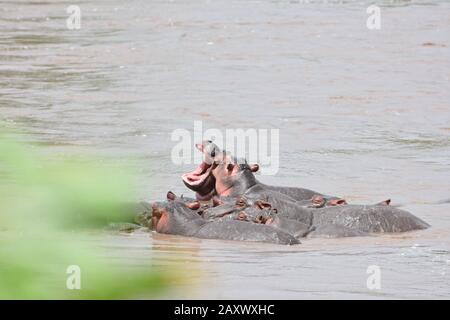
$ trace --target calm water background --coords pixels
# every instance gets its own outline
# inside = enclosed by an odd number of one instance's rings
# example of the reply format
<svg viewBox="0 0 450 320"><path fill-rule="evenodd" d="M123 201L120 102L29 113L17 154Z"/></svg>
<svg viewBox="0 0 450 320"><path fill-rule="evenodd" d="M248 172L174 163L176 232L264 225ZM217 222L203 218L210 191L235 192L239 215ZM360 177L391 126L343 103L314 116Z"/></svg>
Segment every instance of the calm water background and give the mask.
<svg viewBox="0 0 450 320"><path fill-rule="evenodd" d="M176 166L170 160L171 132L178 128L193 130L193 120L202 120L205 128L280 128L280 169L277 175L259 177L266 183L307 187L321 192L340 195L353 202L370 203L390 198L433 225L430 230L399 235L331 240L324 239L306 240L301 246L287 247L262 244L210 241L142 233L127 235L99 235L95 243L105 246L110 261L141 266L182 264L183 271L193 282L177 286L167 297L201 298L450 298L450 203L434 204L450 197L450 3L446 1L381 1L381 30L375 31L366 29L366 8L372 2L338 1L118 1L1 1L0 7L0 120L25 128L23 138L55 157L67 154L90 153L108 158L119 165L125 164L138 171L139 199L154 200L163 198L167 190L190 195L180 180L181 173L192 169L194 165ZM78 3L82 11L82 30L67 30L65 7ZM381 266L382 290L368 290L366 269L369 265Z"/></svg>

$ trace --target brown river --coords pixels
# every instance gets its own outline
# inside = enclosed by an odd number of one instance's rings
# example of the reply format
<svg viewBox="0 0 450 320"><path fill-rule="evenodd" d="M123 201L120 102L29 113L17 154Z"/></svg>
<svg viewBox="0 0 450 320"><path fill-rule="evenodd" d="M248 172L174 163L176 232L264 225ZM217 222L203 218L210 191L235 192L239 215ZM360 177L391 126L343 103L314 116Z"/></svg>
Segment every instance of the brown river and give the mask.
<svg viewBox="0 0 450 320"><path fill-rule="evenodd" d="M366 25L367 8L373 1L169 0L31 1L0 1L0 121L17 124L27 131L23 138L53 156L76 153L100 155L138 170L140 193L136 200L162 200L169 189L180 194L193 195L182 183L180 176L195 165L176 165L171 160L171 133L178 128L193 130L194 120L202 121L204 128L280 128L280 168L275 176L258 176L265 183L304 187L344 197L350 202L374 203L388 198L433 225L429 230L402 234L341 239L307 239L297 246L203 240L138 232L127 235L100 234L94 243L107 247L107 257L114 263L127 263L138 266L179 266L190 283L178 284L165 296L174 298L359 299L450 298L450 202L450 174L450 1L404 0L376 1L381 9L381 29L369 30ZM81 29L68 29L66 7L77 4L81 10ZM380 289L367 288L368 266L380 267Z"/></svg>

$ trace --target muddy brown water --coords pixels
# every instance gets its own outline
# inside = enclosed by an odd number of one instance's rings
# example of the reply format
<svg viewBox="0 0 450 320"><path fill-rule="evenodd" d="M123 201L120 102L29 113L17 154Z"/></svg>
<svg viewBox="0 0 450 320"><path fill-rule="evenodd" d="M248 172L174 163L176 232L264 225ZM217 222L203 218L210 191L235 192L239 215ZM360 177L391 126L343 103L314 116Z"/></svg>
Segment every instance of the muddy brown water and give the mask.
<svg viewBox="0 0 450 320"><path fill-rule="evenodd" d="M280 128L280 169L277 175L259 177L266 183L306 187L330 194L340 195L352 202L371 203L389 198L433 225L428 231L363 238L305 240L302 245L289 247L263 244L202 240L137 232L130 235L99 234L98 238L113 263L127 263L144 267L179 265L192 283L176 285L168 296L180 298L359 298L363 299L450 298L450 203L434 204L450 197L450 36L449 1L381 1L381 30L367 30L366 25L368 1L106 1L78 1L82 15L81 30L68 30L66 25L68 1L2 1L0 8L0 119L24 127L27 134L23 138L55 156L71 153L99 154L139 171L140 199L159 200L169 188L176 193L191 194L181 182L180 175L194 165L177 166L171 162L171 132L178 128L193 130L193 120L202 120L205 128ZM381 267L381 290L369 290L366 284L370 264Z"/></svg>

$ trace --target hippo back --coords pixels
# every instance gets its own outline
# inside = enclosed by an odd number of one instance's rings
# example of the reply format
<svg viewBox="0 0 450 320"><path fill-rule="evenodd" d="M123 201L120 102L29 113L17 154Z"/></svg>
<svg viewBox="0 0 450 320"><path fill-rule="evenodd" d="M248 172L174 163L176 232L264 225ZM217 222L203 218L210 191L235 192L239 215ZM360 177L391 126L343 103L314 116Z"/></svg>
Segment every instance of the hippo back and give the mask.
<svg viewBox="0 0 450 320"><path fill-rule="evenodd" d="M391 232L391 233L425 229L429 227L427 223L408 212L391 206L361 205L344 205L342 206L328 207L313 210L313 225L318 227L328 225L339 225L364 232L379 233Z"/></svg>

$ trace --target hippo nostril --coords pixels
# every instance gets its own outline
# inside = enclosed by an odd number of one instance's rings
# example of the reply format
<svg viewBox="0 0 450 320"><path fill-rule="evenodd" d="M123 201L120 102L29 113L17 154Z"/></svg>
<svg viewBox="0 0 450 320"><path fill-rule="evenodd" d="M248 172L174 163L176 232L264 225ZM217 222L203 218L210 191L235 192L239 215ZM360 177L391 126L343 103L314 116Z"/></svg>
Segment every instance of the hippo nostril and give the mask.
<svg viewBox="0 0 450 320"><path fill-rule="evenodd" d="M246 206L247 204L246 200L243 198L241 197L237 199L236 204L237 206L242 207Z"/></svg>
<svg viewBox="0 0 450 320"><path fill-rule="evenodd" d="M259 215L261 216L257 216L256 221L257 223L264 224L264 220L263 216Z"/></svg>
<svg viewBox="0 0 450 320"><path fill-rule="evenodd" d="M312 202L319 202L323 201L323 197L319 195L314 195L312 198Z"/></svg>
<svg viewBox="0 0 450 320"><path fill-rule="evenodd" d="M309 207L315 208L319 208L323 207L326 203L326 199L323 197L319 195L316 195L312 197L311 201L311 205Z"/></svg>
<svg viewBox="0 0 450 320"><path fill-rule="evenodd" d="M257 202L255 203L258 208L262 210L263 209L267 208L270 209L272 207L270 203L262 200L257 200L259 201L255 201Z"/></svg>

